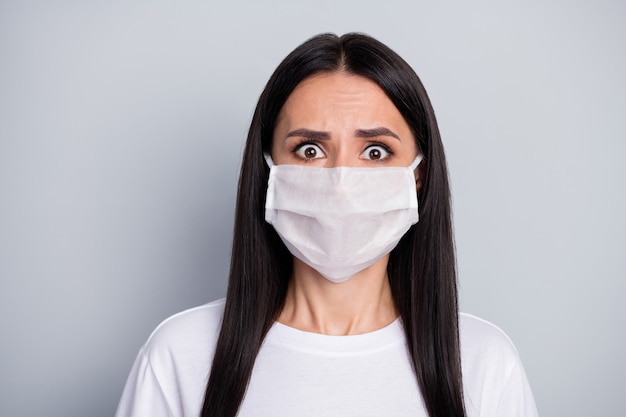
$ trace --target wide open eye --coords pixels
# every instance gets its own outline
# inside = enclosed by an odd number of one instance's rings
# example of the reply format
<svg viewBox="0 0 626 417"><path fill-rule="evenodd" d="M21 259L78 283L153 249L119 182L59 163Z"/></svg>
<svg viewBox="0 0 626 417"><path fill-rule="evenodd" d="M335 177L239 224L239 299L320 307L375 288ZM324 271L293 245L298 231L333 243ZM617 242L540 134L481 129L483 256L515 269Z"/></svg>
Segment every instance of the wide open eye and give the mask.
<svg viewBox="0 0 626 417"><path fill-rule="evenodd" d="M294 151L297 156L305 160L312 160L322 158L324 157L324 153L321 148L317 145L313 143L308 142L304 142L296 147Z"/></svg>
<svg viewBox="0 0 626 417"><path fill-rule="evenodd" d="M378 144L376 145L372 145L367 147L363 153L361 154L361 158L368 160L383 160L389 157L392 153L389 148L383 145Z"/></svg>

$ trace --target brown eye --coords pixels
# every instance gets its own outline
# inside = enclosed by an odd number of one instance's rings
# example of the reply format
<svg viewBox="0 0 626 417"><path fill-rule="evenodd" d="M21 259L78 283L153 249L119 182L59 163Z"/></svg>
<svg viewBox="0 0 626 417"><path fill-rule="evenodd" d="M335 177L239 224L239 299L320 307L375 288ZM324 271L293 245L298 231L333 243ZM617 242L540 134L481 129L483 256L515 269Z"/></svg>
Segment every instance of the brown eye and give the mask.
<svg viewBox="0 0 626 417"><path fill-rule="evenodd" d="M305 160L311 160L315 159L322 158L324 155L323 151L316 144L306 143L301 146L295 151L296 155Z"/></svg>
<svg viewBox="0 0 626 417"><path fill-rule="evenodd" d="M381 153L379 149L374 149L376 148L369 150L369 159L376 160L380 159L381 155Z"/></svg>
<svg viewBox="0 0 626 417"><path fill-rule="evenodd" d="M311 147L307 147L304 151L305 157L308 158L313 158L317 155L317 151L315 148Z"/></svg>
<svg viewBox="0 0 626 417"><path fill-rule="evenodd" d="M367 148L361 155L362 158L368 160L382 160L388 158L391 152L384 147L380 145L372 145Z"/></svg>

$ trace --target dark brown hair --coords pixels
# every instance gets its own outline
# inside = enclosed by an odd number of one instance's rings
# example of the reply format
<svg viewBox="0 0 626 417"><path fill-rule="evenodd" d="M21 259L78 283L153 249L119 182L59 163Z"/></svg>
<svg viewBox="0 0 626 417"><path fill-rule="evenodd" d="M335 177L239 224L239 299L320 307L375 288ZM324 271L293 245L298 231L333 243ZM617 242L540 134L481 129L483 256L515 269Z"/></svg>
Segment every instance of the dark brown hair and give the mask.
<svg viewBox="0 0 626 417"><path fill-rule="evenodd" d="M244 397L257 354L265 336L282 309L292 268L292 257L272 227L264 221L264 207L269 169L264 162L263 151L269 151L277 118L283 105L294 88L306 78L318 73L342 71L371 79L378 84L396 106L412 130L419 148L424 156L425 178L418 196L420 221L410 229L391 253L387 270L395 304L401 316L411 361L429 417L465 417L462 388L458 327L456 267L451 219L449 183L444 153L434 113L426 92L417 75L403 59L385 45L366 35L353 33L340 36L325 34L313 37L298 47L283 60L272 75L260 97L249 130L239 181L229 282L223 321L208 383L201 417L235 417Z"/></svg>

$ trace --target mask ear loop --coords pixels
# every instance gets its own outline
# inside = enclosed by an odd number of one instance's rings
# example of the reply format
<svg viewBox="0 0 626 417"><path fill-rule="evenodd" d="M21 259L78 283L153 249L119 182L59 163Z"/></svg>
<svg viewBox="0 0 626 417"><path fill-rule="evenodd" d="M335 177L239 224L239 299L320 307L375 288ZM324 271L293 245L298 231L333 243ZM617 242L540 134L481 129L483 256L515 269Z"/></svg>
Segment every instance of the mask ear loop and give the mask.
<svg viewBox="0 0 626 417"><path fill-rule="evenodd" d="M274 165L273 161L270 154L266 152L264 152L263 155L266 162L269 168L272 168Z"/></svg>
<svg viewBox="0 0 626 417"><path fill-rule="evenodd" d="M416 157L412 164L410 166L413 175L415 175L415 171L423 159L423 154L419 153ZM418 205L421 206L419 203L420 197L420 192L421 186L417 191ZM418 179L416 177L415 181L417 184Z"/></svg>
<svg viewBox="0 0 626 417"><path fill-rule="evenodd" d="M419 153L411 164L410 167L413 171L417 168L423 159L423 156L420 152L420 155Z"/></svg>

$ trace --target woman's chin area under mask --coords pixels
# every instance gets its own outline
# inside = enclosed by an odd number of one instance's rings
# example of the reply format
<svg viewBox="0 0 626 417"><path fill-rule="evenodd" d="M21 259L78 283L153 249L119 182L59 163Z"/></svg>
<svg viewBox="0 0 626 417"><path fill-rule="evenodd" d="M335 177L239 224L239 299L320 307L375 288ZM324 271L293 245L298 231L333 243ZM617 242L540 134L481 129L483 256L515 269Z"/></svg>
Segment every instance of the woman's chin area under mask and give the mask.
<svg viewBox="0 0 626 417"><path fill-rule="evenodd" d="M361 271L346 281L339 283L331 282L314 269L297 258L294 257L292 278L289 285L284 307L278 319L280 323L303 331L331 335L353 335L367 333L383 328L395 320L398 316L391 294L391 289L386 271L389 255L386 255L371 266Z"/></svg>

